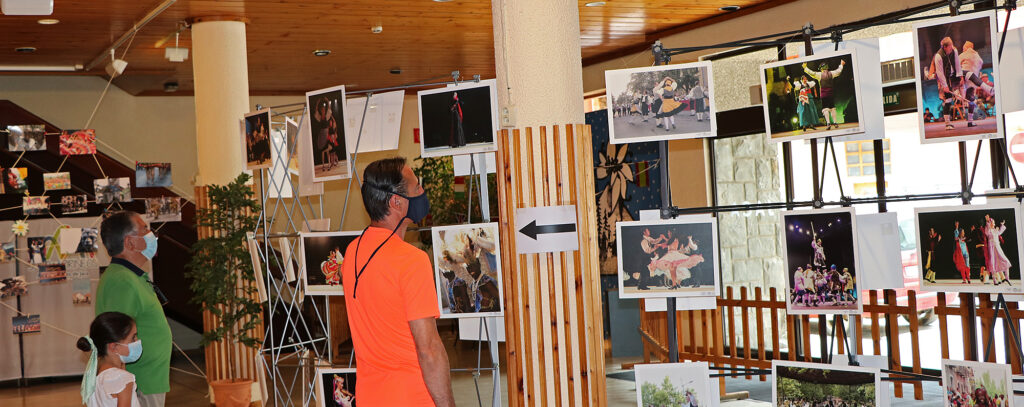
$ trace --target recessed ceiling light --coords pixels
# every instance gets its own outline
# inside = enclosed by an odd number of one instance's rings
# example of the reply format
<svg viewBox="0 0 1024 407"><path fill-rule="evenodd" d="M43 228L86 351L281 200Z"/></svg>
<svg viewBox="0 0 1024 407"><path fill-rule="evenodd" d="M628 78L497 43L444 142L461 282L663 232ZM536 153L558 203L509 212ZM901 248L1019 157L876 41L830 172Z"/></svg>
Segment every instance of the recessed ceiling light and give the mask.
<svg viewBox="0 0 1024 407"><path fill-rule="evenodd" d="M604 1L595 1L591 2L585 3L585 7L594 7L603 6L607 3Z"/></svg>
<svg viewBox="0 0 1024 407"><path fill-rule="evenodd" d="M432 0L435 2L449 2L453 0L451 0Z"/></svg>
<svg viewBox="0 0 1024 407"><path fill-rule="evenodd" d="M46 25L51 25L58 24L60 21L57 19L40 19L37 21L39 24Z"/></svg>
<svg viewBox="0 0 1024 407"><path fill-rule="evenodd" d="M332 51L325 49L318 49L313 51L313 55L318 56L325 56L329 55Z"/></svg>
<svg viewBox="0 0 1024 407"><path fill-rule="evenodd" d="M402 73L402 69L399 67L394 67L396 68L391 68L389 71L389 73L396 75L400 74Z"/></svg>
<svg viewBox="0 0 1024 407"><path fill-rule="evenodd" d="M38 50L34 47L26 46L24 47L19 47L15 48L15 51L19 53L32 53Z"/></svg>
<svg viewBox="0 0 1024 407"><path fill-rule="evenodd" d="M729 12L736 11L740 9L740 6L736 5L726 5L728 6L723 6L718 9L721 11L725 11Z"/></svg>

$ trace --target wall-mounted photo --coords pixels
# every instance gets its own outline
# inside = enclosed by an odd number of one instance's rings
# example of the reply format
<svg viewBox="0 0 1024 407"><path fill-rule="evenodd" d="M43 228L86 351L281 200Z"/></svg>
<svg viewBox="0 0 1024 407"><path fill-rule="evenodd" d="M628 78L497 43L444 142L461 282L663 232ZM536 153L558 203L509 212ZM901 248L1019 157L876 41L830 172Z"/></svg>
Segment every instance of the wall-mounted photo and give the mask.
<svg viewBox="0 0 1024 407"><path fill-rule="evenodd" d="M988 293L1022 293L1021 256L1024 250L1020 236L1020 209L1018 205L989 204L979 205L919 208L915 210L917 225L917 250L922 289L930 291Z"/></svg>
<svg viewBox="0 0 1024 407"><path fill-rule="evenodd" d="M28 188L27 179L28 173L26 167L16 167L14 168L5 168L2 170L3 184L3 193L10 194L17 194L21 195L25 194Z"/></svg>
<svg viewBox="0 0 1024 407"><path fill-rule="evenodd" d="M717 405L719 394L710 392L709 379L709 370L707 362L692 362L688 363L674 363L640 364L634 365L637 400L637 407L660 406L694 406Z"/></svg>
<svg viewBox="0 0 1024 407"><path fill-rule="evenodd" d="M315 386L317 402L319 407L356 407L356 369L352 368L317 368L316 373L316 386Z"/></svg>
<svg viewBox="0 0 1024 407"><path fill-rule="evenodd" d="M68 172L58 172L54 173L43 173L44 189L45 191L58 190L66 190L71 188L70 173Z"/></svg>
<svg viewBox="0 0 1024 407"><path fill-rule="evenodd" d="M49 196L25 196L23 199L23 211L25 216L49 215Z"/></svg>
<svg viewBox="0 0 1024 407"><path fill-rule="evenodd" d="M837 209L786 211L780 213L783 226L782 250L786 275L787 311L791 314L860 314L861 306L859 284L858 246L856 236L855 214L853 208Z"/></svg>
<svg viewBox="0 0 1024 407"><path fill-rule="evenodd" d="M302 259L303 263L301 274L306 287L306 294L313 295L344 295L341 278L341 265L343 261L345 252L349 244L358 238L361 232L313 232L300 234Z"/></svg>
<svg viewBox="0 0 1024 407"><path fill-rule="evenodd" d="M48 252L52 241L51 237L27 237L27 248L29 263L34 265L38 265L46 263L48 258Z"/></svg>
<svg viewBox="0 0 1024 407"><path fill-rule="evenodd" d="M181 197L160 197L156 198L145 198L146 211L143 217L146 221L151 223L160 222L177 222L181 221Z"/></svg>
<svg viewBox="0 0 1024 407"><path fill-rule="evenodd" d="M973 406L991 406L1010 407L1014 405L1015 398L1010 364L1006 364L965 361L958 361L942 359L942 383L945 396L943 406L948 407Z"/></svg>
<svg viewBox="0 0 1024 407"><path fill-rule="evenodd" d="M14 334L39 333L41 328L40 317L37 313L33 315L16 316L12 317L12 329Z"/></svg>
<svg viewBox="0 0 1024 407"><path fill-rule="evenodd" d="M697 63L658 66L605 71L605 75L608 103L609 138L612 143L624 143L706 137L713 136L717 129L714 105L713 84L710 61Z"/></svg>
<svg viewBox="0 0 1024 407"><path fill-rule="evenodd" d="M46 149L45 129L45 125L7 125L8 135L8 150L13 152L26 151L40 151Z"/></svg>
<svg viewBox="0 0 1024 407"><path fill-rule="evenodd" d="M108 204L116 202L122 202L126 203L132 200L131 194L130 179L127 177L119 178L106 178L94 180L94 191L96 198L96 202L100 204Z"/></svg>
<svg viewBox="0 0 1024 407"><path fill-rule="evenodd" d="M319 182L338 179L350 178L351 174L348 150L346 144L345 119L347 117L346 106L345 86L338 86L305 93L309 115L307 122L309 133L299 133L303 137L309 138L299 141L311 146L313 167L313 182Z"/></svg>
<svg viewBox="0 0 1024 407"><path fill-rule="evenodd" d="M463 82L458 85L418 92L418 108L421 137L421 157L432 157L476 153L497 150L496 132L499 128L496 83L495 79L476 82Z"/></svg>
<svg viewBox="0 0 1024 407"><path fill-rule="evenodd" d="M94 253L98 251L98 246L100 239L99 233L97 228L83 228L81 236L76 249L75 248L75 253Z"/></svg>
<svg viewBox="0 0 1024 407"><path fill-rule="evenodd" d="M135 172L136 186L140 188L155 187L168 187L172 186L172 182L171 163L150 163L136 162L136 168Z"/></svg>
<svg viewBox="0 0 1024 407"><path fill-rule="evenodd" d="M694 215L672 219L649 221L617 222L616 227L616 236L620 298L715 296L718 292L719 280L718 275L717 224L713 217L706 215Z"/></svg>
<svg viewBox="0 0 1024 407"><path fill-rule="evenodd" d="M497 223L487 223L436 227L432 228L436 288L441 318L501 316L503 304L502 298L503 292L500 258L499 232Z"/></svg>
<svg viewBox="0 0 1024 407"><path fill-rule="evenodd" d="M241 134L243 150L246 161L246 169L251 170L266 168L271 167L271 147L270 140L271 118L270 109L264 109L244 115L241 126L242 134Z"/></svg>
<svg viewBox="0 0 1024 407"><path fill-rule="evenodd" d="M84 155L95 154L97 151L95 130L91 129L86 129L82 130L64 130L60 135L60 155Z"/></svg>
<svg viewBox="0 0 1024 407"><path fill-rule="evenodd" d="M40 284L47 284L63 282L67 280L67 272L64 264L42 264L38 266L38 280Z"/></svg>
<svg viewBox="0 0 1024 407"><path fill-rule="evenodd" d="M87 213L87 206L89 201L87 195L81 194L83 195L67 195L61 197L61 214L65 215Z"/></svg>
<svg viewBox="0 0 1024 407"><path fill-rule="evenodd" d="M879 406L879 400L883 397L888 397L888 393L884 393L879 370L870 368L774 360L772 364L772 406Z"/></svg>

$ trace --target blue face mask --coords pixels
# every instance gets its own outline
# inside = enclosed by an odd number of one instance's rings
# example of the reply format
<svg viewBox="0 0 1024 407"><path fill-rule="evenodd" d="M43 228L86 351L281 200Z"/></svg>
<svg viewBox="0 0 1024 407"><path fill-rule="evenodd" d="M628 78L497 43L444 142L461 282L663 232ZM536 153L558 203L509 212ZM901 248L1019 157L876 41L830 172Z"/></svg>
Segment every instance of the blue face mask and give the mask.
<svg viewBox="0 0 1024 407"><path fill-rule="evenodd" d="M418 224L429 214L430 204L425 189L424 193L413 197L409 197L395 193L400 196L408 200L408 210L406 217L413 221L414 223Z"/></svg>
<svg viewBox="0 0 1024 407"><path fill-rule="evenodd" d="M132 363L138 361L142 354L143 349L141 340L137 340L133 342L128 344L117 343L119 344L117 345L126 346L129 348L129 353L127 356L123 355L118 355L122 361L127 364Z"/></svg>
<svg viewBox="0 0 1024 407"><path fill-rule="evenodd" d="M143 236L146 243L146 248L140 253L151 261L157 252L158 243L158 239L152 231Z"/></svg>

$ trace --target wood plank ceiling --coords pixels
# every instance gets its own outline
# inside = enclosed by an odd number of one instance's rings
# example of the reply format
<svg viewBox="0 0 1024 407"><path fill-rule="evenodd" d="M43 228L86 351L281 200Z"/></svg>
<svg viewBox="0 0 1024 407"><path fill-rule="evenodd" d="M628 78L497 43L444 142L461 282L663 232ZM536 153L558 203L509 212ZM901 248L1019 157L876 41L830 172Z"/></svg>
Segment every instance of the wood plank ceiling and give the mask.
<svg viewBox="0 0 1024 407"><path fill-rule="evenodd" d="M176 63L165 60L163 47L173 46L180 22L209 15L247 18L247 46L250 88L253 95L296 94L343 83L354 89L370 89L444 77L459 69L466 78L479 73L483 78L494 77L494 61L491 0L456 0L448 2L425 0L179 0L137 33L124 59L129 62L125 74L115 80L116 85L134 95L165 95L163 83L177 81L180 95L192 92L192 60ZM87 65L148 12L160 4L160 0L55 0L53 16L0 16L0 66L62 66ZM594 62L642 46L659 36L685 29L689 25L729 18L729 13L718 8L734 4L744 8L740 13L766 8L788 0L608 0L604 6L586 6L587 1L579 1L582 55L586 62ZM185 29L180 35L179 46L191 48L191 33ZM61 20L56 26L36 23L42 17ZM312 55L313 49L331 49L330 56L319 57ZM69 74L103 75L102 64L90 71ZM35 53L18 53L15 47L36 47ZM384 27L380 34L370 33L375 24ZM400 75L388 72L394 68L402 69Z"/></svg>

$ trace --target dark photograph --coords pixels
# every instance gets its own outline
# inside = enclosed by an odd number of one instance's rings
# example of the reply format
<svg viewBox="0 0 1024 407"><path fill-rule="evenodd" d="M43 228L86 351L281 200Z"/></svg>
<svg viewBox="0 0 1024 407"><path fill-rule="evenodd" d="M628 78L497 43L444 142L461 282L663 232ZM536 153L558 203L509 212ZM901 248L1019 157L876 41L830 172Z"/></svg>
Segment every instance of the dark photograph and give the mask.
<svg viewBox="0 0 1024 407"><path fill-rule="evenodd" d="M432 157L475 153L496 150L495 136L498 131L495 80L486 80L478 82L467 82L456 86L418 92L420 125L422 140L421 145L423 157Z"/></svg>
<svg viewBox="0 0 1024 407"><path fill-rule="evenodd" d="M306 294L315 295L344 295L341 283L341 266L345 252L349 244L359 237L360 232L316 232L316 233L301 233L301 247L304 269L303 275L306 283Z"/></svg>
<svg viewBox="0 0 1024 407"><path fill-rule="evenodd" d="M307 104L309 111L310 138L307 142L312 144L313 176L314 181L323 181L346 178L350 178L345 132L345 86L340 86L306 93Z"/></svg>
<svg viewBox="0 0 1024 407"><path fill-rule="evenodd" d="M1016 206L994 205L973 205L960 207L918 208L917 213L918 254L923 289L935 291L970 292L992 292L1021 293L1020 246L1018 219L1019 210Z"/></svg>
<svg viewBox="0 0 1024 407"><path fill-rule="evenodd" d="M243 143L245 147L246 165L246 169L251 170L271 167L271 152L270 139L271 117L269 108L261 110L244 116Z"/></svg>
<svg viewBox="0 0 1024 407"><path fill-rule="evenodd" d="M860 133L864 132L860 116L859 83L855 73L853 49L776 62L761 66L762 75L763 103L767 132L771 141L784 141Z"/></svg>
<svg viewBox="0 0 1024 407"><path fill-rule="evenodd" d="M787 303L789 314L860 314L858 280L856 231L854 222L855 216L852 209L795 211L782 212L784 228L784 260L787 277Z"/></svg>

